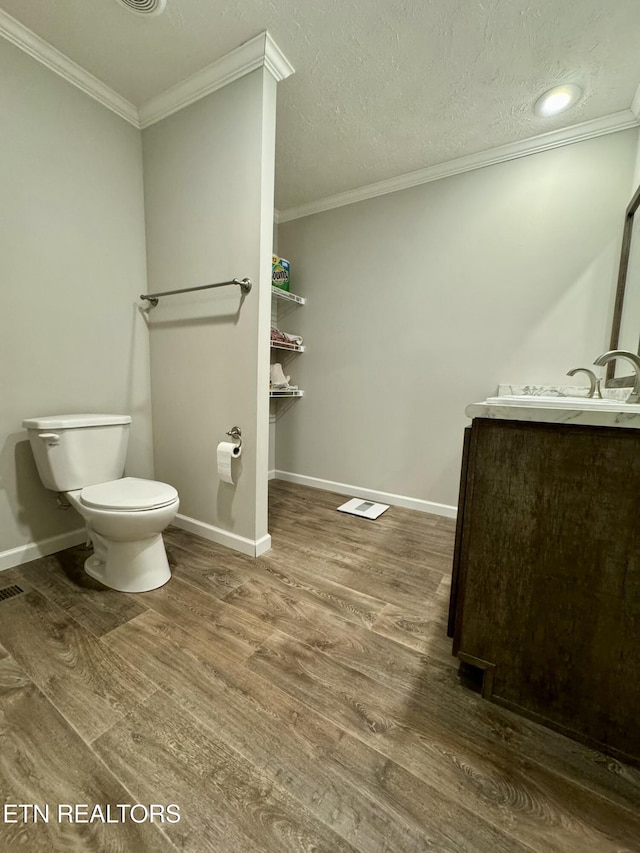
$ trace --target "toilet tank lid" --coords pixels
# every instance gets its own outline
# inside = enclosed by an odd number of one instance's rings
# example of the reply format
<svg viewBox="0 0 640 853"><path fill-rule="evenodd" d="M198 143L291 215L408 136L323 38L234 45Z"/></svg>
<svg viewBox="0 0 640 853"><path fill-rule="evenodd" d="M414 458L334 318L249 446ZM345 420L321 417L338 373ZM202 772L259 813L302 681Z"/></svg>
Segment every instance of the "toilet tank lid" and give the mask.
<svg viewBox="0 0 640 853"><path fill-rule="evenodd" d="M23 427L27 429L47 430L60 429L69 429L87 427L116 425L131 424L131 417L127 415L97 414L86 414L74 414L58 415L28 418L23 421Z"/></svg>

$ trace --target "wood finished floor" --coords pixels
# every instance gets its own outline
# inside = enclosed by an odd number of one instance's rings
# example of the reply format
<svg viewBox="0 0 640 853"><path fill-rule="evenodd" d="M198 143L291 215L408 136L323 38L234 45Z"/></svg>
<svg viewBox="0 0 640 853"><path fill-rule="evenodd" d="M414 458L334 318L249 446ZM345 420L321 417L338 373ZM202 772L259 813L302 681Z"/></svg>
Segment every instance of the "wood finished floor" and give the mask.
<svg viewBox="0 0 640 853"><path fill-rule="evenodd" d="M271 552L255 561L174 528L165 535L174 578L160 591L131 596L104 589L82 572L83 548L72 549L0 575L0 588L18 582L25 594L0 602L0 807L2 803L179 804L182 819L176 824L0 824L0 851L161 851L364 853L526 853L620 853L640 850L640 772L487 702L460 683L445 629L454 525L450 520L393 507L375 523L335 512L341 496L275 481L270 487Z"/></svg>

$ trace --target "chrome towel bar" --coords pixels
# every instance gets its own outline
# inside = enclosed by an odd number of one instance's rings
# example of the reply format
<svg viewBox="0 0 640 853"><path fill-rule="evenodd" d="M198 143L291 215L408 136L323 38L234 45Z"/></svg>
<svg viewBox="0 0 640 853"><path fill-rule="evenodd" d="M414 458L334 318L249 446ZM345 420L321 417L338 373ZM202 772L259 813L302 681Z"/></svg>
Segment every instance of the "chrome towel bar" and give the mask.
<svg viewBox="0 0 640 853"><path fill-rule="evenodd" d="M231 285L239 285L243 294L249 293L252 287L251 279L245 278L241 280L236 279L194 287L156 293L154 294L140 295L140 299L147 300L153 308L157 305L160 297L220 287Z"/></svg>

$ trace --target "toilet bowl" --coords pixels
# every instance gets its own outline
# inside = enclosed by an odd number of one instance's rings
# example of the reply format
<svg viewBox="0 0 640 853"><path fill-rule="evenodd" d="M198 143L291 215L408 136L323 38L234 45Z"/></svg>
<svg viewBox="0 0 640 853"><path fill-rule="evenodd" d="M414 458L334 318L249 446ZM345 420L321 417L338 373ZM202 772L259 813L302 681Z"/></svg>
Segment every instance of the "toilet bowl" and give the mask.
<svg viewBox="0 0 640 853"><path fill-rule="evenodd" d="M69 414L25 419L22 424L27 430L40 478L47 489L65 494L69 502L84 519L95 552L85 561L85 572L108 587L125 592L145 592L161 586L169 580L171 575L161 533L175 517L179 507L179 498L176 489L166 483L123 476L131 417L127 415L92 414Z"/></svg>
<svg viewBox="0 0 640 853"><path fill-rule="evenodd" d="M179 507L178 492L171 486L162 482L126 477L121 479L66 492L67 499L85 520L88 534L95 551L84 563L85 572L110 588L125 592L144 592L160 587L170 579L171 574L162 537L162 533L175 517Z"/></svg>

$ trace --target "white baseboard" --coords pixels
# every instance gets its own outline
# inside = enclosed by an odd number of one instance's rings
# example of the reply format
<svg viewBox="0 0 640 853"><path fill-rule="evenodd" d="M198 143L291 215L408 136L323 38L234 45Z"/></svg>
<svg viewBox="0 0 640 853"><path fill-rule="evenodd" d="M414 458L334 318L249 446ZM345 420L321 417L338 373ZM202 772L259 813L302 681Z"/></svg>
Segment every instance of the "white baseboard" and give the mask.
<svg viewBox="0 0 640 853"><path fill-rule="evenodd" d="M271 538L268 534L257 540L252 540L178 513L172 523L178 527L206 539L252 557L260 556L271 548Z"/></svg>
<svg viewBox="0 0 640 853"><path fill-rule="evenodd" d="M411 497L363 488L359 486L351 485L284 471L275 470L275 478L311 487L335 492L341 494L375 501L411 509L426 513L434 514L450 518L457 518L457 508L454 506L437 503Z"/></svg>
<svg viewBox="0 0 640 853"><path fill-rule="evenodd" d="M268 472L268 479L271 480L276 478L276 471L273 469Z"/></svg>
<svg viewBox="0 0 640 853"><path fill-rule="evenodd" d="M0 571L4 571L65 549L86 542L86 530L82 528L48 538L39 542L31 543L15 548L0 552Z"/></svg>
<svg viewBox="0 0 640 853"><path fill-rule="evenodd" d="M255 542L255 556L257 557L271 549L271 536L267 534Z"/></svg>

